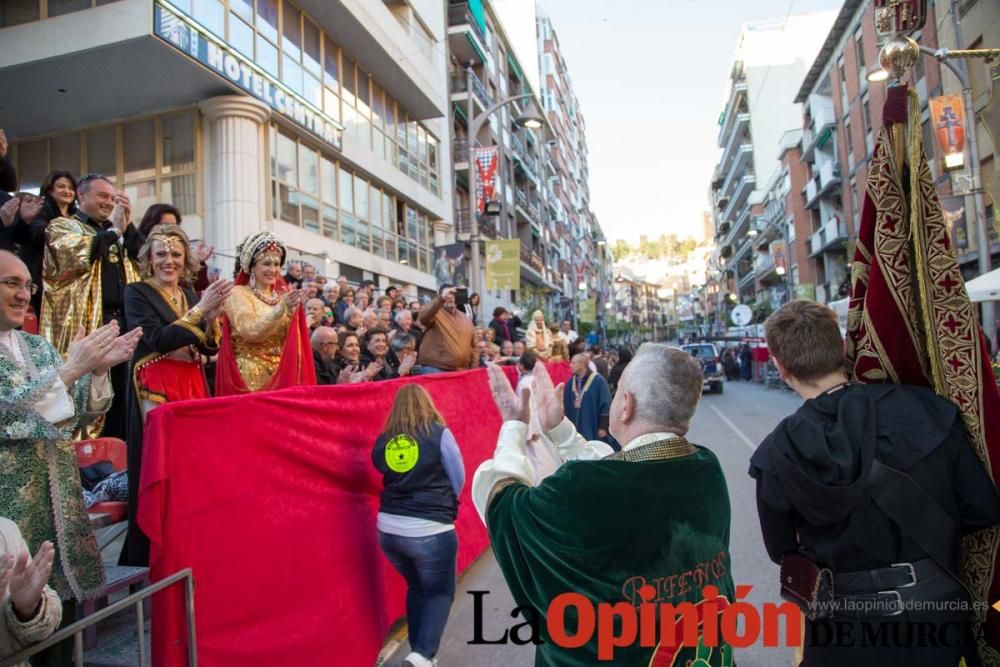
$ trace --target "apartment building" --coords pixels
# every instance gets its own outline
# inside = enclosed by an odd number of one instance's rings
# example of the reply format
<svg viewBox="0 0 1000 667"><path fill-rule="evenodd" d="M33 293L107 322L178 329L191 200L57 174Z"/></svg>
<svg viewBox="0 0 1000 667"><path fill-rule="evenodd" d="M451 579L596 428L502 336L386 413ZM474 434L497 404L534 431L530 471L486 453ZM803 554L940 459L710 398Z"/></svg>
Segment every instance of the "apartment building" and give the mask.
<svg viewBox="0 0 1000 667"><path fill-rule="evenodd" d="M730 72L729 90L719 122L718 142L720 157L711 182L711 200L715 222L715 237L718 248L718 269L724 274L712 291L718 301L717 312L738 303L755 301L759 287L755 270L757 262L752 231L754 216L762 213L767 179L779 168L778 145L785 131L802 126L801 106L792 99L834 17L831 11L789 17L783 20L752 23L743 26Z"/></svg>
<svg viewBox="0 0 1000 667"><path fill-rule="evenodd" d="M870 161L881 122L881 112L885 97L885 84L868 82L867 75L878 66L879 42L875 33L871 0L848 0L843 6L794 99L803 104L803 130L801 161L808 172L806 186L790 195L802 197L809 220L809 255L815 265L815 300L825 303L845 297L849 281L849 264L859 223ZM927 107L927 99L942 93L940 68L933 58L923 57L905 78L921 99L924 143L930 153L936 142ZM915 36L922 45L936 49L935 11L932 5L926 28ZM942 166L931 159L931 170L942 184Z"/></svg>
<svg viewBox="0 0 1000 667"><path fill-rule="evenodd" d="M63 167L77 174L101 172L130 195L136 220L154 202L169 202L181 209L187 233L216 247L214 264L229 274L239 241L255 229L270 228L290 246L291 254L317 265L321 274L413 286L412 291L435 288L431 272L436 232L451 228L450 134L446 119L448 96L445 61L446 17L444 6L428 1L389 4L350 0L38 0L0 3L0 89L6 90L0 121L11 140L22 189L34 190L49 170Z"/></svg>
<svg viewBox="0 0 1000 667"><path fill-rule="evenodd" d="M514 119L533 108L540 109L540 98L525 73L525 67L536 67L536 61L522 62L512 46L504 25L492 3L479 0L450 2L448 6L448 40L451 51L450 92L450 111L454 150L456 229L458 242L471 240L472 226L469 204L469 128L472 123L499 102L515 96L528 95L526 99L510 103L491 113L473 141L475 146L496 146L498 151L497 198L500 205L499 215L480 215L478 228L481 238L521 239L521 279L516 300L525 309L540 307L548 309L560 288L553 265L543 213L542 181L545 175L544 144L547 128L534 130L518 126ZM490 312L495 305L508 305L515 301L514 293L482 293L484 312ZM535 22L533 16L522 20Z"/></svg>

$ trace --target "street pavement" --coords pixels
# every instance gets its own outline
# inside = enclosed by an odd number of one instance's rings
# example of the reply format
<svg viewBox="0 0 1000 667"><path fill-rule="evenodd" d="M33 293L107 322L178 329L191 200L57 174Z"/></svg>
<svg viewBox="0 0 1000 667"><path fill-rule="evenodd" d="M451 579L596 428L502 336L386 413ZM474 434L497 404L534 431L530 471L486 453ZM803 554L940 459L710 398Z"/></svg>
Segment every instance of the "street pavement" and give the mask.
<svg viewBox="0 0 1000 667"><path fill-rule="evenodd" d="M792 392L739 382L725 383L724 393L704 395L687 438L709 448L718 456L728 482L732 511L731 549L734 580L737 584L749 584L754 587L747 600L758 605L766 601L779 602L777 566L768 559L760 536L753 481L747 474L749 457L758 444L782 418L794 412L802 401ZM439 667L519 667L533 665L534 651L533 646L501 645L468 645L474 634L474 598L468 591L491 591L482 601L484 638L496 639L507 629L522 621L509 616L515 605L491 552L489 550L462 576L438 657ZM787 648L767 649L759 643L736 652L736 662L741 667L783 667L793 665L793 651ZM397 665L409 650L404 641L384 663L388 667Z"/></svg>

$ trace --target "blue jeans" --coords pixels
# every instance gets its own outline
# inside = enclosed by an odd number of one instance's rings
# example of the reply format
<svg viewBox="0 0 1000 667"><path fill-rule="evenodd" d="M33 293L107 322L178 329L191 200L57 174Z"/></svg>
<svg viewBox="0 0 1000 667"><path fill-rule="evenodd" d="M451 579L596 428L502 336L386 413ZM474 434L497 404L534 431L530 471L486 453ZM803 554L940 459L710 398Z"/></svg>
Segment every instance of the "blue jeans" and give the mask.
<svg viewBox="0 0 1000 667"><path fill-rule="evenodd" d="M456 566L458 542L456 532L451 530L439 534L416 538L397 536L379 531L378 535L380 547L396 570L404 577L408 586L406 604L410 646L412 650L429 659L436 655L445 627L456 588Z"/></svg>

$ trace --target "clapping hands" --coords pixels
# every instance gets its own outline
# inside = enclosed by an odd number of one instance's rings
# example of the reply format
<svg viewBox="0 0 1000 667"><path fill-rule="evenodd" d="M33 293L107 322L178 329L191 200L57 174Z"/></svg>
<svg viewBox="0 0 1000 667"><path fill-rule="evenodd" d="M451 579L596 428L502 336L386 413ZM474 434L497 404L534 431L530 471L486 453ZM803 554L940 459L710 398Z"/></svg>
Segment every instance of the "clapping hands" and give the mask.
<svg viewBox="0 0 1000 667"><path fill-rule="evenodd" d="M417 354L414 350L404 355L397 370L397 371L400 376L408 376L414 365L415 365L417 360Z"/></svg>
<svg viewBox="0 0 1000 667"><path fill-rule="evenodd" d="M89 373L103 374L112 367L129 359L142 336L142 328L137 328L123 335L119 335L119 326L117 321L112 321L96 330L89 335L85 335L83 327L79 327L76 335L70 345L65 363L59 370L59 374L64 383L68 387L75 383L79 378Z"/></svg>
<svg viewBox="0 0 1000 667"><path fill-rule="evenodd" d="M9 589L11 602L17 615L23 620L30 620L37 614L43 590L51 574L54 561L54 548L51 542L45 541L39 548L34 558L29 560L29 554L23 553L17 557L7 556L0 558L0 591L5 591Z"/></svg>
<svg viewBox="0 0 1000 667"><path fill-rule="evenodd" d="M297 289L285 293L282 298L289 310L293 310L297 306L305 300L305 289Z"/></svg>
<svg viewBox="0 0 1000 667"><path fill-rule="evenodd" d="M551 431L561 423L564 417L564 406L563 402L564 384L554 386L551 378L544 364L536 364L533 373L532 387L535 399L535 406L541 428L545 431Z"/></svg>
<svg viewBox="0 0 1000 667"><path fill-rule="evenodd" d="M230 280L220 279L210 284L205 290L198 305L201 309L204 315L205 319L210 320L217 318L221 311L224 303L232 291L234 283Z"/></svg>
<svg viewBox="0 0 1000 667"><path fill-rule="evenodd" d="M530 391L526 386L522 391L520 396L516 395L502 369L496 365L489 365L487 371L491 393L503 421L520 421L528 424L530 418Z"/></svg>

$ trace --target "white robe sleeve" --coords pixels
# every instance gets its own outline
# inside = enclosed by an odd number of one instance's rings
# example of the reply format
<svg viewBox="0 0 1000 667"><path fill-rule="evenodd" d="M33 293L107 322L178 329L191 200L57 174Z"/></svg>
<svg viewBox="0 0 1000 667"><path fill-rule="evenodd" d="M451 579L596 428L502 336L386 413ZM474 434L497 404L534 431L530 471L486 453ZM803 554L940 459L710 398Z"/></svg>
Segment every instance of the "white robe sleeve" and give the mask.
<svg viewBox="0 0 1000 667"><path fill-rule="evenodd" d="M108 372L100 375L94 374L92 378L86 408L89 413L100 413L104 412L109 408L112 397L112 390Z"/></svg>
<svg viewBox="0 0 1000 667"><path fill-rule="evenodd" d="M525 450L528 426L522 422L513 420L504 422L501 428L493 458L483 462L476 471L473 478L471 494L476 509L484 523L489 496L494 485L502 479L513 478L531 487L537 483L535 470Z"/></svg>
<svg viewBox="0 0 1000 667"><path fill-rule="evenodd" d="M34 410L47 421L54 425L71 418L75 415L75 406L62 379L57 376L50 389L34 406Z"/></svg>
<svg viewBox="0 0 1000 667"><path fill-rule="evenodd" d="M588 441L579 434L570 420L564 417L561 423L555 428L547 432L547 437L555 444L563 461L574 460L600 460L613 453L613 449L608 444L598 441Z"/></svg>

